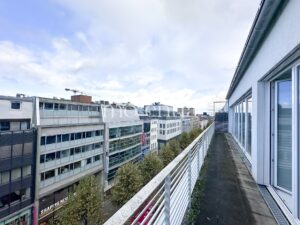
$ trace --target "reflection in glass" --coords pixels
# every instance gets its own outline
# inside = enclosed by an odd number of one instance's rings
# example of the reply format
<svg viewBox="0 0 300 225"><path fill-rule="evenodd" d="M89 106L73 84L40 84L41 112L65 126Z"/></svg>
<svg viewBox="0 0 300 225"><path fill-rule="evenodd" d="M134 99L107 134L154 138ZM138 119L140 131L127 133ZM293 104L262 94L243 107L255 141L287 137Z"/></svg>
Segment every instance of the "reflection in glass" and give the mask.
<svg viewBox="0 0 300 225"><path fill-rule="evenodd" d="M252 99L251 97L247 99L247 143L246 150L251 156L251 133L252 117Z"/></svg>
<svg viewBox="0 0 300 225"><path fill-rule="evenodd" d="M277 143L277 185L289 191L293 190L292 189L292 158L291 156L292 152L291 150L292 138L291 134L292 130L292 117L291 80L286 80L277 82Z"/></svg>

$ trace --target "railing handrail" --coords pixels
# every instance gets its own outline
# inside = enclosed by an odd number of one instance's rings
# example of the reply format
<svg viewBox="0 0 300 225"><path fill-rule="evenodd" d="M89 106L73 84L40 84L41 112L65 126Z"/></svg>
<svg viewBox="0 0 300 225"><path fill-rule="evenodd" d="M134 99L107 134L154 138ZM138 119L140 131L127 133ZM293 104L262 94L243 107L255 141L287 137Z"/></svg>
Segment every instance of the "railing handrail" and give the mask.
<svg viewBox="0 0 300 225"><path fill-rule="evenodd" d="M192 149L197 143L209 130L214 124L213 123L207 128L187 147L172 161L161 171L150 181L138 192L126 203L111 217L103 225L107 225L124 224L130 219L134 212L136 212L145 201L150 197L153 192L166 178L178 165L189 153Z"/></svg>

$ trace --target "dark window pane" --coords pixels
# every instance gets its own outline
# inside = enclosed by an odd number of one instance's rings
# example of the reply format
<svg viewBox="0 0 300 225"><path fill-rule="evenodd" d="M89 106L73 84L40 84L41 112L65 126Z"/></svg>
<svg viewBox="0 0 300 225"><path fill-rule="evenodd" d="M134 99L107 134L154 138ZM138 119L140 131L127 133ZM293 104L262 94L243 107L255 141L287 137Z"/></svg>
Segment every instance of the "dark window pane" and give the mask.
<svg viewBox="0 0 300 225"><path fill-rule="evenodd" d="M53 103L45 103L44 105L44 109L47 110L53 110Z"/></svg>
<svg viewBox="0 0 300 225"><path fill-rule="evenodd" d="M58 103L55 103L54 106L54 110L58 110L59 106Z"/></svg>
<svg viewBox="0 0 300 225"><path fill-rule="evenodd" d="M62 141L64 142L69 141L69 134L63 134L62 137Z"/></svg>
<svg viewBox="0 0 300 225"><path fill-rule="evenodd" d="M60 159L60 155L62 155L60 153L62 152L59 151L57 152L56 153L56 159Z"/></svg>
<svg viewBox="0 0 300 225"><path fill-rule="evenodd" d="M50 144L52 144L56 142L56 135L52 135L54 136L48 136L46 137L46 141L47 145Z"/></svg>
<svg viewBox="0 0 300 225"><path fill-rule="evenodd" d="M64 104L60 104L59 107L60 110L66 110L66 105Z"/></svg>
<svg viewBox="0 0 300 225"><path fill-rule="evenodd" d="M57 142L60 143L62 139L61 140L62 136L61 135L57 135Z"/></svg>
<svg viewBox="0 0 300 225"><path fill-rule="evenodd" d="M40 163L44 163L45 161L45 155L40 155Z"/></svg>
<svg viewBox="0 0 300 225"><path fill-rule="evenodd" d="M45 145L45 136L42 136L41 139L41 143L39 144L44 145Z"/></svg>
<svg viewBox="0 0 300 225"><path fill-rule="evenodd" d="M79 132L75 134L75 140L81 139L81 137L82 133L80 132Z"/></svg>
<svg viewBox="0 0 300 225"><path fill-rule="evenodd" d="M20 109L20 107L21 103L19 102L11 102L11 109Z"/></svg>
<svg viewBox="0 0 300 225"><path fill-rule="evenodd" d="M86 138L88 138L92 136L92 132L88 131L87 133L86 131Z"/></svg>
<svg viewBox="0 0 300 225"><path fill-rule="evenodd" d="M10 122L8 121L3 121L1 122L0 123L0 131L9 131L10 129Z"/></svg>

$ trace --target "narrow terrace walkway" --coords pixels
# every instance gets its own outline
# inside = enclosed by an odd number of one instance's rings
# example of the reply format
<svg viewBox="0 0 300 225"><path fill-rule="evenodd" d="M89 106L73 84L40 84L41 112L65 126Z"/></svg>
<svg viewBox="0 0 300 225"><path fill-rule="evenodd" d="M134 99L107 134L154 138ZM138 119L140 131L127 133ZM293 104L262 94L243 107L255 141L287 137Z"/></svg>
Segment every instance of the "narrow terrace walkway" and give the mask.
<svg viewBox="0 0 300 225"><path fill-rule="evenodd" d="M204 187L204 194L201 200L200 212L196 221L197 224L243 225L261 224L264 225L273 225L277 224L261 195L254 181L245 166L242 162L237 152L232 150L228 143L227 139L224 134L216 134L212 142L207 163L206 181ZM232 140L230 140L230 145L232 145Z"/></svg>

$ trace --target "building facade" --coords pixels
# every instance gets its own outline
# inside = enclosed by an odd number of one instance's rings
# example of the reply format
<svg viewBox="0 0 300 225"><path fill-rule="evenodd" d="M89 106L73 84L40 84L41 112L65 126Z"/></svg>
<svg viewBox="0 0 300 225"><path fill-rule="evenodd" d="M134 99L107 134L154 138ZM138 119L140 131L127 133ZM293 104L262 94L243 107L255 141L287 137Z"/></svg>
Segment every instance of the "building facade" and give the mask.
<svg viewBox="0 0 300 225"><path fill-rule="evenodd" d="M235 138L247 158L250 171L257 183L265 186L291 224L300 224L300 156L299 152L300 118L299 108L300 78L300 26L299 19L300 2L296 0L284 1L280 0L276 1L264 0L261 4L246 43L227 95L229 112L229 131Z"/></svg>
<svg viewBox="0 0 300 225"><path fill-rule="evenodd" d="M32 112L33 99L19 96L20 97L12 97L0 96L0 179L0 225L13 224L33 224L34 201L35 191L35 166L36 156L35 152L36 136L36 131L31 127L33 111Z"/></svg>
<svg viewBox="0 0 300 225"><path fill-rule="evenodd" d="M145 112L153 119L157 119L158 121L158 135L157 139L158 143L158 150L162 148L165 145L171 140L178 138L181 134L182 130L181 126L182 124L181 119L179 114L173 111L173 107L171 106L164 105L159 103L155 103L151 105L145 105L144 108Z"/></svg>
<svg viewBox="0 0 300 225"><path fill-rule="evenodd" d="M119 167L129 162L136 162L142 159L142 145L141 141L143 130L143 122L140 120L139 115L135 107L125 105L111 104L109 105L101 105L101 109L103 121L105 124L105 138L106 149L105 166L105 190L107 190L114 185L114 178L117 171Z"/></svg>
<svg viewBox="0 0 300 225"><path fill-rule="evenodd" d="M190 132L192 129L192 122L190 117L182 117L181 120L182 126L181 124L182 130L182 132Z"/></svg>
<svg viewBox="0 0 300 225"><path fill-rule="evenodd" d="M74 189L74 185L86 175L96 175L101 183L103 183L103 172L104 168L103 164L104 152L104 125L102 121L100 106L91 102L87 103L87 98L72 98L74 101L53 99L36 97L34 106L35 114L35 126L38 131L37 144L37 159L36 163L37 167L36 192L36 205L38 209L37 213L39 224L46 222L51 218L55 217L57 212L67 200L68 196ZM83 99L85 103L79 102Z"/></svg>
<svg viewBox="0 0 300 225"><path fill-rule="evenodd" d="M192 108L184 107L182 108L178 108L177 111L181 116L195 116L195 108Z"/></svg>

